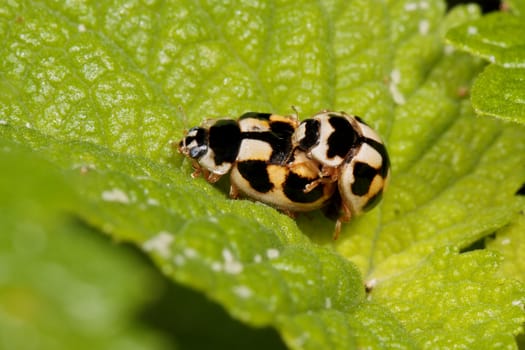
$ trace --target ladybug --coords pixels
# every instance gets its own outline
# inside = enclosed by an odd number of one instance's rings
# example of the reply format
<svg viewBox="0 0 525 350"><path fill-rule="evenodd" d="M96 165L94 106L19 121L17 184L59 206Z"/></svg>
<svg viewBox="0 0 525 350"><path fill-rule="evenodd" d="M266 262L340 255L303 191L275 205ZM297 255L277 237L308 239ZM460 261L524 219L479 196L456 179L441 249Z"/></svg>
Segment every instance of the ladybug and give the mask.
<svg viewBox="0 0 525 350"><path fill-rule="evenodd" d="M178 145L178 151L193 160L193 166L195 170L192 176L197 178L202 172L210 183L216 182L224 175L229 172L238 155L242 138L262 138L266 136L271 139L272 146L276 151L273 161L280 160L287 157L291 151L291 136L298 125L297 117L291 116L287 117L268 113L249 112L244 114L237 120L226 118L206 120L202 125L190 129ZM255 153L259 149L253 149Z"/></svg>
<svg viewBox="0 0 525 350"><path fill-rule="evenodd" d="M191 176L196 177L202 173L210 183L214 182L230 171L230 197L238 198L241 193L248 197L270 205L290 215L299 211L309 211L323 207L331 198L337 187L334 183L318 183L322 165L308 158L304 152L293 149L292 136L300 123L295 116L283 116L267 113L249 112L242 115L238 120L230 119L221 119L206 121L200 126L190 129L178 146L179 152L192 159L195 171ZM304 190L311 187L309 191Z"/></svg>
<svg viewBox="0 0 525 350"><path fill-rule="evenodd" d="M373 208L381 199L390 177L390 160L383 141L361 118L341 112L322 111L299 123L297 116L283 116L267 113L249 112L236 119L219 119L206 121L200 126L192 128L178 144L178 148L181 153L193 160L194 178L202 173L211 184L230 171L230 197L238 198L240 193L250 198L270 205L290 215L296 212L307 211L323 208L335 208L339 214L336 225L334 239L338 237L342 223Z"/></svg>
<svg viewBox="0 0 525 350"><path fill-rule="evenodd" d="M305 152L307 158L320 164L322 168L317 182L310 184L306 191L312 190L318 183L337 182L339 195L341 199L340 205L343 213L336 223L336 238L340 230L341 222L347 222L353 217L361 214L375 207L380 201L390 179L390 160L385 146L379 135L358 116L349 115L343 112L321 111L312 117L301 122L292 136L293 148Z"/></svg>

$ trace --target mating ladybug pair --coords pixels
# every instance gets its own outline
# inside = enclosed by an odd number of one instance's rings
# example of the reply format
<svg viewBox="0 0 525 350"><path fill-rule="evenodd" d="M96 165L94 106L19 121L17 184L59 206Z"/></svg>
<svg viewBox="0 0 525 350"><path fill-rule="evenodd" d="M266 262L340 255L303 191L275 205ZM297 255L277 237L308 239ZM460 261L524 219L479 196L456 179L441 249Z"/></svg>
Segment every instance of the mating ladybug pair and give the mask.
<svg viewBox="0 0 525 350"><path fill-rule="evenodd" d="M389 178L391 164L381 137L358 117L339 112L323 111L299 123L297 116L283 116L267 113L247 112L237 120L227 119L210 120L197 127L190 129L178 146L180 152L194 161L194 177L203 174L209 182L214 182L230 171L230 197L237 198L240 192L247 196L275 207L288 214L318 209L328 205L335 206L339 212L335 230L334 240L339 236L341 224L374 207L380 200Z"/></svg>

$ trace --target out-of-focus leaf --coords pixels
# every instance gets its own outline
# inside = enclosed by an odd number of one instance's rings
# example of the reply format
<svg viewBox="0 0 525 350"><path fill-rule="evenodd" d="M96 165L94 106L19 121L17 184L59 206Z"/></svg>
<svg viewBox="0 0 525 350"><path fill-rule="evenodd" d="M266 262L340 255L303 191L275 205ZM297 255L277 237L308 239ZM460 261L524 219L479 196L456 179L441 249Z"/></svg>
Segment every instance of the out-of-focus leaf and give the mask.
<svg viewBox="0 0 525 350"><path fill-rule="evenodd" d="M114 248L107 240L95 235L93 231L73 218L69 214L79 199L55 167L14 144L0 138L0 164L2 171L0 185L0 349L169 349L169 341L159 332L149 327L138 319L138 310L159 293L158 277L129 251Z"/></svg>

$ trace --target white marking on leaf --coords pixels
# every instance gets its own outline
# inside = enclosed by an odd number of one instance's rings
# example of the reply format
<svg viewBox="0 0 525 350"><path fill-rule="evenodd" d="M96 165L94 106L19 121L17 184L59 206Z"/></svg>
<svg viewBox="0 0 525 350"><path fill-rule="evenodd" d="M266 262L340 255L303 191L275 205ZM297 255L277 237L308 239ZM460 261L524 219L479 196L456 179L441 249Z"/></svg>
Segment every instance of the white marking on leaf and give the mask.
<svg viewBox="0 0 525 350"><path fill-rule="evenodd" d="M330 297L326 297L325 300L325 307L326 309L330 309L332 305Z"/></svg>
<svg viewBox="0 0 525 350"><path fill-rule="evenodd" d="M427 20L421 20L419 23L419 32L421 35L425 35L428 34L430 27L430 22Z"/></svg>
<svg viewBox="0 0 525 350"><path fill-rule="evenodd" d="M506 238L502 240L501 243L503 245L509 245L511 242L512 241L508 238Z"/></svg>
<svg viewBox="0 0 525 350"><path fill-rule="evenodd" d="M267 256L269 259L273 259L278 258L280 254L278 249L271 248L266 251Z"/></svg>
<svg viewBox="0 0 525 350"><path fill-rule="evenodd" d="M473 4L468 4L467 7L467 11L472 14L474 14L478 12L478 6Z"/></svg>
<svg viewBox="0 0 525 350"><path fill-rule="evenodd" d="M303 348L307 341L310 337L310 334L306 333L304 333L292 340L295 345L299 348Z"/></svg>
<svg viewBox="0 0 525 350"><path fill-rule="evenodd" d="M189 258L194 258L198 256L198 254L196 250L192 248L188 247L184 249L184 255Z"/></svg>
<svg viewBox="0 0 525 350"><path fill-rule="evenodd" d="M74 164L72 167L72 169L79 169L80 173L83 174L87 174L89 171L97 169L95 164L87 164L81 163L83 164Z"/></svg>
<svg viewBox="0 0 525 350"><path fill-rule="evenodd" d="M450 55L454 53L455 52L455 48L451 45L445 45L444 48L444 52L446 55Z"/></svg>
<svg viewBox="0 0 525 350"><path fill-rule="evenodd" d="M233 290L235 294L241 298L245 299L249 298L253 295L253 291L249 288L247 286L241 285L240 286L236 286Z"/></svg>
<svg viewBox="0 0 525 350"><path fill-rule="evenodd" d="M176 265L180 266L185 264L186 260L184 256L180 255L176 255L173 260Z"/></svg>
<svg viewBox="0 0 525 350"><path fill-rule="evenodd" d="M401 72L397 69L393 69L390 75L390 76L392 83L397 84L401 81Z"/></svg>
<svg viewBox="0 0 525 350"><path fill-rule="evenodd" d="M406 3L404 7L405 11L409 11L408 12L416 10L418 8L418 4L416 3Z"/></svg>
<svg viewBox="0 0 525 350"><path fill-rule="evenodd" d="M130 200L126 193L120 189L116 188L113 189L105 191L102 192L102 198L104 201L111 202L116 202L125 204L129 204Z"/></svg>
<svg viewBox="0 0 525 350"><path fill-rule="evenodd" d="M145 251L158 253L160 255L165 258L169 257L171 250L171 245L174 239L172 234L166 231L162 231L148 240L144 242L142 246Z"/></svg>
<svg viewBox="0 0 525 350"><path fill-rule="evenodd" d="M468 26L467 31L468 34L470 35L474 35L478 33L478 28L473 26Z"/></svg>
<svg viewBox="0 0 525 350"><path fill-rule="evenodd" d="M226 273L233 274L238 274L242 272L243 270L243 264L237 261L231 261L233 262L228 262L224 264L224 270Z"/></svg>
<svg viewBox="0 0 525 350"><path fill-rule="evenodd" d="M223 259L227 262L231 262L234 259L232 254L230 250L228 249L223 249L222 252Z"/></svg>
<svg viewBox="0 0 525 350"><path fill-rule="evenodd" d="M405 98L403 94L399 91L398 86L401 80L401 72L397 69L393 69L390 75L391 80L389 85L389 89L394 100L397 104L401 105L405 103Z"/></svg>
<svg viewBox="0 0 525 350"><path fill-rule="evenodd" d="M147 200L147 204L151 206L159 206L159 204L160 204L158 200L152 198L148 198Z"/></svg>
<svg viewBox="0 0 525 350"><path fill-rule="evenodd" d="M224 263L224 271L227 273L233 274L237 274L243 271L243 264L235 259L235 258L229 249L223 249L222 254L223 257L225 262Z"/></svg>
<svg viewBox="0 0 525 350"><path fill-rule="evenodd" d="M222 264L218 262L213 262L211 266L212 270L217 272L222 271Z"/></svg>

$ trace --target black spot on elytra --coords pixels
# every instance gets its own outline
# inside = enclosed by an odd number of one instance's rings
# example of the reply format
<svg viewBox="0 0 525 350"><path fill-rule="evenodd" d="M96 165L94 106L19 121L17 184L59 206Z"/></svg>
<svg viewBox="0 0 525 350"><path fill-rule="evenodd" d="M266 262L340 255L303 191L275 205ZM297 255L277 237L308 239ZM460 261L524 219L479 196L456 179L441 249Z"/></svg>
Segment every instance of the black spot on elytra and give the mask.
<svg viewBox="0 0 525 350"><path fill-rule="evenodd" d="M515 194L518 195L524 196L525 194L525 182L516 192Z"/></svg>
<svg viewBox="0 0 525 350"><path fill-rule="evenodd" d="M290 138L294 131L295 131L293 127L290 123L279 121L270 122L270 118L273 114L269 113L251 112L247 112L242 115L238 120L249 119L249 118L268 121L270 125L270 130L278 136L276 137L285 138Z"/></svg>
<svg viewBox="0 0 525 350"><path fill-rule="evenodd" d="M305 131L305 135L303 139L300 140L298 147L303 150L309 150L318 143L319 139L319 134L320 122L314 119L307 119L301 123L304 127Z"/></svg>
<svg viewBox="0 0 525 350"><path fill-rule="evenodd" d="M378 170L365 163L357 162L354 166L353 173L355 181L351 186L352 192L353 193L358 196L362 196L367 194L369 190L371 183L376 175L378 174Z"/></svg>
<svg viewBox="0 0 525 350"><path fill-rule="evenodd" d="M381 201L383 193L383 192L382 188L380 191L370 198L367 202L363 207L363 211L367 211L372 209Z"/></svg>
<svg viewBox="0 0 525 350"><path fill-rule="evenodd" d="M373 148L380 154L382 159L382 163L380 171L380 175L384 178L387 176L389 168L390 168L390 160L388 154L388 153L384 144L368 138L364 138L364 142L368 144Z"/></svg>
<svg viewBox="0 0 525 350"><path fill-rule="evenodd" d="M350 123L346 118L336 115L330 115L329 121L330 125L334 128L334 130L327 140L328 146L327 156L330 158L337 156L344 158L348 154L350 150L355 144L357 140L358 136L354 129Z"/></svg>
<svg viewBox="0 0 525 350"><path fill-rule="evenodd" d="M237 157L241 141L241 134L239 126L237 122L233 120L218 120L209 130L209 147L214 151L215 155L214 161L218 165L227 162L231 163L235 161Z"/></svg>
<svg viewBox="0 0 525 350"><path fill-rule="evenodd" d="M271 132L243 132L241 136L243 139L258 140L265 142L270 145L272 149L272 153L270 158L268 161L269 164L275 164L282 165L289 159L292 148L291 137L279 137L276 133L269 131Z"/></svg>
<svg viewBox="0 0 525 350"><path fill-rule="evenodd" d="M290 139L291 135L293 134L295 130L292 125L288 123L278 121L280 122L272 122L270 126L270 130L277 135L277 137L285 139Z"/></svg>
<svg viewBox="0 0 525 350"><path fill-rule="evenodd" d="M304 192L305 186L311 182L310 179L302 177L294 173L290 173L287 178L283 186L283 192L291 201L299 203L309 203L314 202L323 196L324 185L322 184L319 185L312 190L306 193Z"/></svg>
<svg viewBox="0 0 525 350"><path fill-rule="evenodd" d="M237 167L242 177L249 182L250 186L257 191L262 193L266 193L270 191L274 186L270 181L269 176L267 170L267 165L265 161L257 160L248 160L246 161L238 162Z"/></svg>

